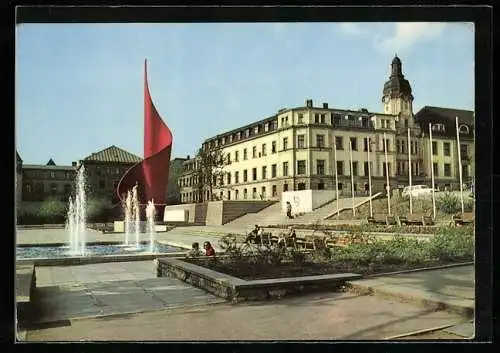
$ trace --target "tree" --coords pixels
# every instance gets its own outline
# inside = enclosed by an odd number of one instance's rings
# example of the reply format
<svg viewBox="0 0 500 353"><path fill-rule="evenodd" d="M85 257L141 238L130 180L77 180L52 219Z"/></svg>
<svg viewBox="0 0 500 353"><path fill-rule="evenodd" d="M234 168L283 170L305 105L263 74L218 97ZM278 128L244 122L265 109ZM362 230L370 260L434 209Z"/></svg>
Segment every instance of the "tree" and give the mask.
<svg viewBox="0 0 500 353"><path fill-rule="evenodd" d="M198 150L195 177L197 178L199 191L201 193L203 201L207 201L204 191L209 191L208 200L213 201L214 197L213 190L223 185L223 178L225 174L224 168L230 164L229 154L224 153L221 148L213 148L203 147Z"/></svg>

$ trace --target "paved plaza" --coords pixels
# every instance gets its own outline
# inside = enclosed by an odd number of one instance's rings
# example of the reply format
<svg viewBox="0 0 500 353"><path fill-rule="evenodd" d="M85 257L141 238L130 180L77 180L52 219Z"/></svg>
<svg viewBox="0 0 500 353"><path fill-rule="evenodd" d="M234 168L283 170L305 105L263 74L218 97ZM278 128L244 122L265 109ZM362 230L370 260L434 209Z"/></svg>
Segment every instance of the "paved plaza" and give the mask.
<svg viewBox="0 0 500 353"><path fill-rule="evenodd" d="M363 340L383 339L430 328L449 326L447 336L463 340L465 333L472 332L473 325L462 315L448 311L438 311L419 304L420 299L442 301L459 306L474 308L474 266L466 266L364 279L351 282L372 290L375 295L347 291L305 295L269 301L244 303L235 305L176 279L156 277L154 261L134 261L68 266L40 266L36 268L37 288L32 296L34 314L22 337L26 341L131 340L186 340L190 341L229 340ZM216 247L220 232L244 232L244 229L223 230L218 227L193 227L192 235L187 227L179 231L158 233L157 241L189 249L192 242L210 240ZM18 230L17 244L64 243L67 237L65 230ZM123 242L123 234L104 234L88 230L87 241L92 242L108 241ZM419 300L402 300L403 297L408 297Z"/></svg>

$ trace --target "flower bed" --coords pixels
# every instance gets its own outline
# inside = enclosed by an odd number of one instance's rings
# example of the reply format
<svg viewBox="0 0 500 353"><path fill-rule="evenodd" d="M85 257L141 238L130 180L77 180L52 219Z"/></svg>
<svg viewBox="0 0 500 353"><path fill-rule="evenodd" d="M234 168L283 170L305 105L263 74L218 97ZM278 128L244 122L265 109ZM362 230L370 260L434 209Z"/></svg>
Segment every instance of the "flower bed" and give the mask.
<svg viewBox="0 0 500 353"><path fill-rule="evenodd" d="M306 252L291 248L286 249L273 246L256 247L235 242L229 237L223 237L219 244L226 256L222 257L185 259L185 261L219 272L243 279L266 279L344 273L350 272L365 275L371 275L439 266L474 261L474 240L467 227L442 229L435 235L426 241L395 235L393 239L383 241L367 237L356 237L357 241L349 243L342 247L326 248L317 249L310 252Z"/></svg>

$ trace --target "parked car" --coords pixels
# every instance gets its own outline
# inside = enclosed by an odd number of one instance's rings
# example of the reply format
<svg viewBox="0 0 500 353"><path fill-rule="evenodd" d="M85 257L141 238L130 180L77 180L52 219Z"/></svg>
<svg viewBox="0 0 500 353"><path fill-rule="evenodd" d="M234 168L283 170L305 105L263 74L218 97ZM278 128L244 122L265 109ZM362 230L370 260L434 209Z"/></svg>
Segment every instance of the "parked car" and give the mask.
<svg viewBox="0 0 500 353"><path fill-rule="evenodd" d="M411 187L409 186L403 188L402 195L404 197L409 197L410 193L412 197L419 197L430 196L432 193L432 188L426 185L412 185Z"/></svg>

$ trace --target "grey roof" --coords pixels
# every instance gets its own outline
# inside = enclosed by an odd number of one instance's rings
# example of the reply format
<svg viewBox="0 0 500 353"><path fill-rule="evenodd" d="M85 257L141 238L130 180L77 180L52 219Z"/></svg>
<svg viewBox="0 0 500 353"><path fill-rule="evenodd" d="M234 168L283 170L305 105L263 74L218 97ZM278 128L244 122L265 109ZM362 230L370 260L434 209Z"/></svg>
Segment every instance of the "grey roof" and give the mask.
<svg viewBox="0 0 500 353"><path fill-rule="evenodd" d="M52 158L50 158L46 165L50 166L49 165L55 166L56 165Z"/></svg>
<svg viewBox="0 0 500 353"><path fill-rule="evenodd" d="M122 149L114 145L100 151L94 153L84 158L84 161L98 162L113 163L137 163L143 160L142 158L129 152Z"/></svg>
<svg viewBox="0 0 500 353"><path fill-rule="evenodd" d="M28 169L51 170L56 171L58 170L63 171L75 171L77 167L71 166L62 166L50 165L30 164L23 164L22 167L23 170Z"/></svg>
<svg viewBox="0 0 500 353"><path fill-rule="evenodd" d="M458 117L459 123L466 124L473 126L474 124L474 112L469 110L465 110L459 109L429 106L425 106L415 114L415 119L417 122L425 120L433 120L440 121L447 120L454 123L457 116Z"/></svg>

